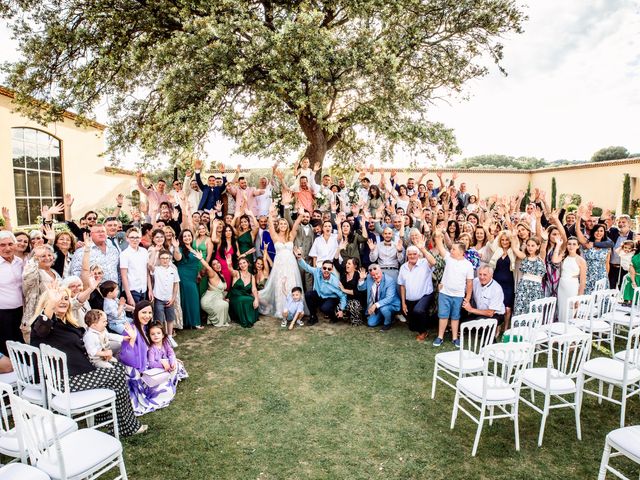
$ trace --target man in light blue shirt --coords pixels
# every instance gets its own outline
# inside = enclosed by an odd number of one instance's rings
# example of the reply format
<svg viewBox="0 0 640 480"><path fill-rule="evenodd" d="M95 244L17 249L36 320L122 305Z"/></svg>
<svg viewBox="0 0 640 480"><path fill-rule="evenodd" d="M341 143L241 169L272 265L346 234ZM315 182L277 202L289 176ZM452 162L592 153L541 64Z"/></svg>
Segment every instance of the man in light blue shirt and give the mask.
<svg viewBox="0 0 640 480"><path fill-rule="evenodd" d="M343 312L346 307L347 300L347 296L340 288L338 275L334 270L333 264L330 260L325 260L320 267L312 267L301 258L302 254L301 250L296 248L295 252L300 268L309 273L313 276L313 290L310 290L305 293L305 299L311 315L307 325L312 325L318 322L317 313L318 309L330 318L331 322L335 322L339 319L343 318ZM338 309L336 313L336 306Z"/></svg>

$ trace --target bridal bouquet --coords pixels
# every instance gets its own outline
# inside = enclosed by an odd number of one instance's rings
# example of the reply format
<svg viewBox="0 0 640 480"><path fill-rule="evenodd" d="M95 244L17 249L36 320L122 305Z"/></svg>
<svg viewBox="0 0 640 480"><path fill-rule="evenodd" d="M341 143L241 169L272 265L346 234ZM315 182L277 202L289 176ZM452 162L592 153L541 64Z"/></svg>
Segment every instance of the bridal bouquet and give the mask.
<svg viewBox="0 0 640 480"><path fill-rule="evenodd" d="M354 205L358 203L359 201L359 188L358 184L353 184L349 189L347 193L348 201L349 199L349 204Z"/></svg>

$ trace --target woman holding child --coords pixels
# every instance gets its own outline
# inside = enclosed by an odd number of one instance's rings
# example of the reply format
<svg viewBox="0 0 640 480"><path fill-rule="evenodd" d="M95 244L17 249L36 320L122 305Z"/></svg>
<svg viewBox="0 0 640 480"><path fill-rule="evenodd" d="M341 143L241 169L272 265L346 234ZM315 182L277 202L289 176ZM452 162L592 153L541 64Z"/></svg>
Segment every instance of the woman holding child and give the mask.
<svg viewBox="0 0 640 480"><path fill-rule="evenodd" d="M126 381L126 372L121 364L116 363L113 368L97 368L90 363L83 341L84 330L79 327L72 314L71 307L71 295L68 289L58 288L58 283L54 282L47 287L47 291L41 296L36 308L37 313L31 327L31 345L37 347L41 344L47 344L66 353L70 388L74 392L98 388L107 388L116 392L116 412L118 421L119 433L124 436L142 433L147 430L147 425L141 425L133 412Z"/></svg>
<svg viewBox="0 0 640 480"><path fill-rule="evenodd" d="M149 325L153 318L153 311L152 304L148 301L144 300L137 303L133 312L134 322L126 325L120 356L120 361L125 365L128 376L129 391L135 414L140 415L165 407L171 402L175 395L178 381L187 376L186 372L183 367L178 368L176 364L162 369L156 368L151 369L149 358L155 359ZM166 350L169 357L173 352L167 341Z"/></svg>

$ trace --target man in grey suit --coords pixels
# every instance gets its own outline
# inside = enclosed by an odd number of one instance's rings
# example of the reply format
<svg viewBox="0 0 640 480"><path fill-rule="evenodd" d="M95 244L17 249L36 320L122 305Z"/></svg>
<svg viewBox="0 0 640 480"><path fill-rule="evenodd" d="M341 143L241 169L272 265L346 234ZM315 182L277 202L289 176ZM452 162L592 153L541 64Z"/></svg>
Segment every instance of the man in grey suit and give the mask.
<svg viewBox="0 0 640 480"><path fill-rule="evenodd" d="M299 248L302 253L302 257L308 264L312 264L312 260L309 256L309 253L314 241L315 237L313 229L310 223L310 213L306 209L302 215L302 219L297 231L296 237L294 240L294 246ZM310 273L300 268L300 272L305 292L311 291L313 288L313 275ZM285 205L284 210L285 219L292 225L293 221L291 217L291 210L289 205Z"/></svg>

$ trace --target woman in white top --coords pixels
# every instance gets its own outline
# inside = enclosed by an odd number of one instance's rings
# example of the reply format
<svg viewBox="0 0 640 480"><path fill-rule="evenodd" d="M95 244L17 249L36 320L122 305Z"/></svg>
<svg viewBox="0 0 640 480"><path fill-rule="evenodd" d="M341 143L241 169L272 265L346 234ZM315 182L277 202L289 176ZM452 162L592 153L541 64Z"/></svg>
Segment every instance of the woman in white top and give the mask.
<svg viewBox="0 0 640 480"><path fill-rule="evenodd" d="M326 260L333 261L336 251L340 247L337 238L337 234L333 234L333 224L329 221L324 221L322 225L322 234L315 239L309 252L309 256L313 258L313 267L322 265L322 262Z"/></svg>
<svg viewBox="0 0 640 480"><path fill-rule="evenodd" d="M567 298L583 294L586 286L586 277L587 267L586 262L579 254L579 243L578 239L574 237L570 237L567 242L566 251L566 257L562 261L561 272L558 286L557 301L557 306L558 318L561 323L566 321ZM555 250L553 263L559 263L561 259L560 255L555 256ZM556 243L561 243L563 239L558 239Z"/></svg>

